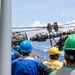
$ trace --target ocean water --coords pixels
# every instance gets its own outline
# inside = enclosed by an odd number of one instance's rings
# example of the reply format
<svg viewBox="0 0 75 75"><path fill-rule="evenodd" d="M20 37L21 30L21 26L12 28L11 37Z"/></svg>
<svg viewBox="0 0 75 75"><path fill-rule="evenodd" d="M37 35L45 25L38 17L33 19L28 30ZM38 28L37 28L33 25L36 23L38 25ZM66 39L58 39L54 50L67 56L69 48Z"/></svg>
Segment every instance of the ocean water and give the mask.
<svg viewBox="0 0 75 75"><path fill-rule="evenodd" d="M50 47L51 47L49 38L48 40L47 40L43 42L32 42L34 48L33 51L35 53L42 57L44 57L46 59L50 59L49 56L48 52ZM64 60L64 51L61 51L60 54L59 61L63 62ZM55 43L52 39L52 43L54 46ZM58 38L57 37L56 42L58 42Z"/></svg>

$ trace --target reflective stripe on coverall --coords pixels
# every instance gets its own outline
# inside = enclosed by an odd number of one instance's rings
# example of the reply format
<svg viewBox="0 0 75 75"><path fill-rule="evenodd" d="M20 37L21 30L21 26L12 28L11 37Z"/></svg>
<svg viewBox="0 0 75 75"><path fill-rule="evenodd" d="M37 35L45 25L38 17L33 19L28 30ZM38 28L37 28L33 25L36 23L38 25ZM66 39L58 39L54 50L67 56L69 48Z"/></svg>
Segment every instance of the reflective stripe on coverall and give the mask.
<svg viewBox="0 0 75 75"><path fill-rule="evenodd" d="M75 75L75 66L64 66L64 67L60 69L50 73L49 75Z"/></svg>

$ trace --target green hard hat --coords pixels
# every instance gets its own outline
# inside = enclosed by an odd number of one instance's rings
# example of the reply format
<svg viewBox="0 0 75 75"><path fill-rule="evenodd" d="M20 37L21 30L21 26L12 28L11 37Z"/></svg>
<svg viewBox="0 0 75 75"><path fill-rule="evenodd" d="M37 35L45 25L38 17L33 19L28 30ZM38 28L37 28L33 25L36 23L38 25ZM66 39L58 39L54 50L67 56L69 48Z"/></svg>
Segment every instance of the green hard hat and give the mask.
<svg viewBox="0 0 75 75"><path fill-rule="evenodd" d="M66 50L75 50L75 34L70 36L66 39L66 40L64 44L64 45L63 49Z"/></svg>

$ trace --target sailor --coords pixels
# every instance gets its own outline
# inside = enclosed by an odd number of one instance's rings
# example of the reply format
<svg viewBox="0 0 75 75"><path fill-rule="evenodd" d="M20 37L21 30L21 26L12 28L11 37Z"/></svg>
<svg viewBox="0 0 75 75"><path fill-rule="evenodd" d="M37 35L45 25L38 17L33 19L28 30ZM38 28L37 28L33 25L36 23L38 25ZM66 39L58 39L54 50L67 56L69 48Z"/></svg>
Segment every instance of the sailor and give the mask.
<svg viewBox="0 0 75 75"><path fill-rule="evenodd" d="M70 36L66 39L66 40L63 48L65 52L64 59L65 57L66 62L66 66L63 66L62 68L51 73L48 75L75 75L75 34Z"/></svg>
<svg viewBox="0 0 75 75"><path fill-rule="evenodd" d="M51 59L47 61L42 62L48 66L48 67L52 69L52 71L54 71L58 69L62 68L63 64L63 63L58 60L60 52L58 48L56 47L51 47L49 51L49 54Z"/></svg>
<svg viewBox="0 0 75 75"><path fill-rule="evenodd" d="M30 55L32 51L33 47L31 42L28 40L24 40L26 41L22 41L20 44L20 47L21 57L13 61L12 62L12 75L39 75L40 72L42 74L40 75L44 74L42 75L49 75L50 72L52 72L51 69L49 69L46 65L42 64L40 60L32 58Z"/></svg>
<svg viewBox="0 0 75 75"><path fill-rule="evenodd" d="M64 43L65 41L68 37L69 36L65 34L67 33L63 33L63 34L59 39L55 46L59 48L60 51L64 50L63 49Z"/></svg>
<svg viewBox="0 0 75 75"><path fill-rule="evenodd" d="M17 50L13 49L11 51L11 59L12 61L18 58L19 56L20 58L20 54Z"/></svg>
<svg viewBox="0 0 75 75"><path fill-rule="evenodd" d="M20 46L18 46L20 45L16 46L16 52L17 50L20 54Z"/></svg>

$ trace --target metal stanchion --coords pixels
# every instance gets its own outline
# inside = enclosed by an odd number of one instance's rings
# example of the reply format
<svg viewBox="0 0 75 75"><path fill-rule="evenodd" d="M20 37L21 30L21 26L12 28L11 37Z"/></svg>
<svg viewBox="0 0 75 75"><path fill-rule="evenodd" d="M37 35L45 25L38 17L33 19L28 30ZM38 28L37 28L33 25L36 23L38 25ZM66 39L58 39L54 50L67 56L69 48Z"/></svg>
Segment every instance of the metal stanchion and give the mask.
<svg viewBox="0 0 75 75"><path fill-rule="evenodd" d="M1 4L0 9L0 75L11 75L11 0L0 0L0 6Z"/></svg>

